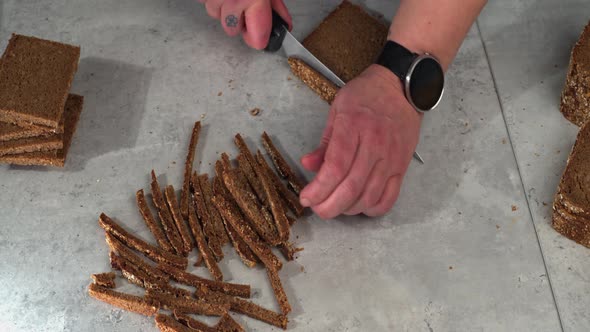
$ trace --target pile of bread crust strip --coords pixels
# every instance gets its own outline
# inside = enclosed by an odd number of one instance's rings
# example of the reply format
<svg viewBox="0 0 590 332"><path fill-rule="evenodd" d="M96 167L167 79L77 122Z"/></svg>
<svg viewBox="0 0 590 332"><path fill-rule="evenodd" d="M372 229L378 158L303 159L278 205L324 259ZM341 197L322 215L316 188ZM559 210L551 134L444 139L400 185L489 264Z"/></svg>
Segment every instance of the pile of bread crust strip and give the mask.
<svg viewBox="0 0 590 332"><path fill-rule="evenodd" d="M291 308L278 273L283 264L270 248L276 246L288 261L294 259L295 253L301 250L289 242L290 227L304 212L297 195L305 184L292 170L266 133L262 135L263 144L277 172L273 171L260 150L253 154L239 133L235 137L235 143L238 148L237 165L233 165L228 154L223 153L215 165L215 175L211 180L207 174L198 174L193 168L196 148L202 124L196 121L193 129L185 164L184 180L179 201L171 184L162 189L155 172L151 172L151 194L156 213L152 212L143 189L136 192L137 204L140 214L156 240L156 244L151 244L133 235L113 219L103 213L99 216L99 224L104 230L112 268L131 283L146 289L143 297L114 291L116 274L112 272L94 274L88 290L90 296L126 310L149 316L154 316L157 327L162 331L244 331L243 327L231 317L231 311L286 329ZM262 307L249 300L251 290L250 286L225 282L218 264L224 257L222 248L227 242L231 244L244 264L251 269L260 263L264 266L280 309L278 313ZM211 276L211 280L187 272L188 254L197 247L199 255L196 265L204 265ZM209 326L188 315L219 316L216 326ZM193 292L174 285L170 281L195 288ZM161 309L169 310L172 314L159 313Z"/></svg>

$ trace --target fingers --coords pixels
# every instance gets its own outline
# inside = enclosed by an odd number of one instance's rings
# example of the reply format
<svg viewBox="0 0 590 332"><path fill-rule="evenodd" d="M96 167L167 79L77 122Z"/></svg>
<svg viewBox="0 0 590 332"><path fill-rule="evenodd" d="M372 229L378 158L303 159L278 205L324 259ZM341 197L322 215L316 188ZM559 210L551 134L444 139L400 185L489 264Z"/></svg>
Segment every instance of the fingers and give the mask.
<svg viewBox="0 0 590 332"><path fill-rule="evenodd" d="M283 1L284 0L272 0L271 3L272 7L287 23L289 27L289 30L292 30L292 18L288 10Z"/></svg>
<svg viewBox="0 0 590 332"><path fill-rule="evenodd" d="M315 206L326 200L329 196L347 176L356 157L359 145L359 136L352 123L346 118L335 118L333 132L327 147L323 164L316 176L310 184L304 188L300 195L301 199L301 205L309 207Z"/></svg>
<svg viewBox="0 0 590 332"><path fill-rule="evenodd" d="M327 199L312 208L322 219L331 219L341 214L349 209L358 201L362 194L375 163L373 149L361 138L355 159L349 172L345 178L329 196ZM377 196L376 202L379 198Z"/></svg>
<svg viewBox="0 0 590 332"><path fill-rule="evenodd" d="M241 34L244 29L244 4L237 1L225 1L221 8L221 23L227 35L232 36L232 37Z"/></svg>
<svg viewBox="0 0 590 332"><path fill-rule="evenodd" d="M329 113L329 114L326 126L323 132L319 147L311 153L308 154L302 157L301 162L304 168L310 171L318 172L322 165L324 161L326 150L332 134L333 129L333 125L335 114L335 110L332 108Z"/></svg>
<svg viewBox="0 0 590 332"><path fill-rule="evenodd" d="M385 214L392 208L394 204L397 200L399 195L402 182L402 175L397 175L389 178L383 195L380 199L376 205L366 210L364 214L371 217L381 216Z"/></svg>
<svg viewBox="0 0 590 332"><path fill-rule="evenodd" d="M247 8L244 14L245 22L245 29L243 33L243 38L247 45L253 48L261 50L267 46L269 40L272 27L272 9L265 1L258 1Z"/></svg>
<svg viewBox="0 0 590 332"><path fill-rule="evenodd" d="M206 0L208 1L204 1L207 12L209 16L216 19L220 19L221 13L221 7L223 3L223 0Z"/></svg>
<svg viewBox="0 0 590 332"><path fill-rule="evenodd" d="M357 215L377 205L380 199L383 195L387 184L387 181L391 173L391 166L384 160L382 159L376 162L364 188L363 193L353 206L343 213L347 215Z"/></svg>

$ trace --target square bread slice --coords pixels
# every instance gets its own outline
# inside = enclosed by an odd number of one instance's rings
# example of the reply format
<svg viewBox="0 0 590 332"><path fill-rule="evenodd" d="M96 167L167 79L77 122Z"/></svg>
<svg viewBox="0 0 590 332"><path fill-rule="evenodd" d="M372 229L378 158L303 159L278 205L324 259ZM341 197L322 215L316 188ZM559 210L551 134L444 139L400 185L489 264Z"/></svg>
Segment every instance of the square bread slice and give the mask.
<svg viewBox="0 0 590 332"><path fill-rule="evenodd" d="M32 124L44 126L56 130L63 114L64 107L73 78L76 71L80 54L80 48L78 47L32 37L13 34L3 55L0 67L0 121L11 123L26 127Z"/></svg>
<svg viewBox="0 0 590 332"><path fill-rule="evenodd" d="M83 97L75 94L70 94L67 100L64 113L65 121L65 132L61 135L63 148L55 150L42 152L33 152L9 155L0 156L0 163L7 163L21 165L43 165L63 167L70 147L72 139L76 129L79 118L83 108Z"/></svg>

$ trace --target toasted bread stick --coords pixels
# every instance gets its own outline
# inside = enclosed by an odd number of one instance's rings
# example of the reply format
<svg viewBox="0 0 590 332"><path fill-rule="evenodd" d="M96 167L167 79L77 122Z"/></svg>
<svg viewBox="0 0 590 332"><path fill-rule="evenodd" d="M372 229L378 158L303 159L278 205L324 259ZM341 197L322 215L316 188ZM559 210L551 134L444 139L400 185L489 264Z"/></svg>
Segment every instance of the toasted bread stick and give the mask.
<svg viewBox="0 0 590 332"><path fill-rule="evenodd" d="M142 271L155 278L156 278L164 283L168 283L169 279L168 275L157 269L141 258L119 240L113 235L107 232L106 231L105 238L106 236L106 241L110 248L112 253L113 252L125 259Z"/></svg>
<svg viewBox="0 0 590 332"><path fill-rule="evenodd" d="M174 280L182 284L199 288L204 287L211 290L221 292L229 295L247 298L249 298L251 293L251 287L248 285L230 283L206 279L166 264L158 264L158 269L170 276Z"/></svg>
<svg viewBox="0 0 590 332"><path fill-rule="evenodd" d="M144 221L150 230L157 242L159 247L168 252L174 253L174 251L160 224L156 220L153 216L151 211L147 204L144 193L143 189L141 189L136 192L136 198L138 207Z"/></svg>
<svg viewBox="0 0 590 332"><path fill-rule="evenodd" d="M115 278L116 276L114 272L109 272L107 273L92 274L91 276L94 281L92 282L100 286L108 288L115 288L116 284L115 283Z"/></svg>
<svg viewBox="0 0 590 332"><path fill-rule="evenodd" d="M176 310L173 313L175 318L180 322L189 327L194 332L194 330L204 332L218 332L218 329L216 327L212 327L205 324L187 315ZM228 314L224 314L225 315L221 317L223 318Z"/></svg>
<svg viewBox="0 0 590 332"><path fill-rule="evenodd" d="M171 254L157 247L153 246L129 233L105 214L103 212L99 218L99 225L106 231L113 235L129 248L136 250L147 256L155 262L167 263L185 269L188 264L188 260L184 257Z"/></svg>
<svg viewBox="0 0 590 332"><path fill-rule="evenodd" d="M159 305L157 302L149 300L143 297L136 296L116 291L93 283L89 285L88 291L89 295L94 298L125 310L148 316L153 316L159 311Z"/></svg>
<svg viewBox="0 0 590 332"><path fill-rule="evenodd" d="M277 271L271 268L267 268L267 274L271 285L276 299L281 309L281 311L284 315L288 315L291 311L291 307L289 303L288 299L283 287L279 276Z"/></svg>
<svg viewBox="0 0 590 332"><path fill-rule="evenodd" d="M187 155L185 163L184 177L182 189L181 193L180 206L181 213L184 219L188 221L188 208L190 197L189 185L192 173L192 167L194 162L195 150L198 143L201 127L200 120L194 124L191 136Z"/></svg>
<svg viewBox="0 0 590 332"><path fill-rule="evenodd" d="M229 239L226 232L220 215L215 205L211 201L213 194L212 188L212 184L209 180L207 174L200 175L198 178L207 210L208 210L211 223L212 226L217 239L218 239L220 245L224 246L223 245L229 242Z"/></svg>
<svg viewBox="0 0 590 332"><path fill-rule="evenodd" d="M237 156L237 161L238 167L247 180L259 200L261 204L266 206L268 205L267 198L260 180L256 175L255 171L249 162L246 156L242 153Z"/></svg>
<svg viewBox="0 0 590 332"><path fill-rule="evenodd" d="M222 215L222 219L234 248L245 265L251 268L257 265L258 260L256 256L249 247L235 230L233 227ZM223 173L222 172L218 174L214 180L213 190L215 195L220 195L224 197L232 207L232 209L239 212L239 208L236 204L231 195L225 186L221 178ZM220 164L220 160L216 164Z"/></svg>
<svg viewBox="0 0 590 332"><path fill-rule="evenodd" d="M258 163L265 169L267 174L269 174L271 180L280 195L284 205L290 209L296 217L301 217L304 211L304 207L300 204L299 199L294 193L287 188L275 172L272 170L259 150L256 157Z"/></svg>
<svg viewBox="0 0 590 332"><path fill-rule="evenodd" d="M215 258L218 262L223 258L223 253L220 241L216 235L215 228L213 224L213 219L209 212L205 200L205 196L201 187L201 182L195 171L191 178L191 186L194 193L193 196L195 211L200 221L202 231L207 244Z"/></svg>
<svg viewBox="0 0 590 332"><path fill-rule="evenodd" d="M277 190L272 182L270 174L255 160L253 168L258 178L262 184L263 189L275 223L281 242L285 242L289 239L290 231L290 225L285 213L285 209L279 197ZM260 150L256 153L261 156Z"/></svg>
<svg viewBox="0 0 590 332"><path fill-rule="evenodd" d="M221 155L221 159L223 167L226 170L228 170L232 168L231 161L229 156L227 153L223 152Z"/></svg>
<svg viewBox="0 0 590 332"><path fill-rule="evenodd" d="M201 228L198 222L196 213L193 204L189 204L189 223L191 224L191 228L192 232L197 244L197 246L207 268L215 280L219 281L223 281L223 275L214 258L210 248L205 241L205 237Z"/></svg>
<svg viewBox="0 0 590 332"><path fill-rule="evenodd" d="M285 242L278 246L279 249L284 257L287 261L292 261L295 259L295 255L296 253L304 250L303 248L299 248L295 247L292 243L288 242Z"/></svg>
<svg viewBox="0 0 590 332"><path fill-rule="evenodd" d="M156 325L161 332L196 332L195 330L188 327L182 324L171 316L163 314L157 314L155 319Z"/></svg>
<svg viewBox="0 0 590 332"><path fill-rule="evenodd" d="M212 201L217 205L225 220L228 221L240 236L248 245L254 253L266 266L273 267L277 269L281 269L282 265L280 261L272 252L268 246L262 242L260 238L250 227L241 216L239 210L236 210L222 195L215 195Z"/></svg>
<svg viewBox="0 0 590 332"><path fill-rule="evenodd" d="M163 308L170 310L177 310L186 313L214 316L220 316L226 313L229 309L229 304L218 304L196 299L190 299L182 297L176 297L166 293L153 289L148 289L145 295L149 298L160 303Z"/></svg>
<svg viewBox="0 0 590 332"><path fill-rule="evenodd" d="M266 220L261 210L264 209L259 204L254 194L249 190L248 185L244 179L243 179L239 170L229 170L224 172L223 177L224 183L231 194L244 214L252 223L252 225L259 235L267 242L272 245L276 245L281 243L276 228ZM219 211L223 213L219 207L218 206Z"/></svg>
<svg viewBox="0 0 590 332"><path fill-rule="evenodd" d="M296 176L295 174L284 158L280 153L273 143L269 135L265 132L263 132L262 137L264 147L267 152L270 156L277 171L281 176L286 179L289 185L298 196L305 186L305 182Z"/></svg>
<svg viewBox="0 0 590 332"><path fill-rule="evenodd" d="M167 207L159 184L154 170L151 170L151 179L152 177L151 186L152 196L154 204L158 212L162 225L164 232L176 254L182 255L183 251L183 244L178 230Z"/></svg>
<svg viewBox="0 0 590 332"><path fill-rule="evenodd" d="M168 185L165 190L165 196L167 205L170 211L176 226L179 232L183 245L183 256L187 256L191 250L193 246L190 234L190 231L181 214L173 185Z"/></svg>
<svg viewBox="0 0 590 332"><path fill-rule="evenodd" d="M280 314L264 308L250 301L234 297L232 297L222 293L200 289L197 289L196 296L212 303L220 303L218 304L230 303L230 310L236 312L281 328L286 330L287 326L288 320L286 315Z"/></svg>
<svg viewBox="0 0 590 332"><path fill-rule="evenodd" d="M217 331L222 332L245 332L244 328L237 322L233 319L229 313L225 313L221 318L216 325Z"/></svg>
<svg viewBox="0 0 590 332"><path fill-rule="evenodd" d="M155 288L160 288L161 285L167 285L164 282L154 277L147 274L146 272L142 271L127 260L111 252L110 257L112 267L121 271L123 276L130 282L141 287L146 289Z"/></svg>

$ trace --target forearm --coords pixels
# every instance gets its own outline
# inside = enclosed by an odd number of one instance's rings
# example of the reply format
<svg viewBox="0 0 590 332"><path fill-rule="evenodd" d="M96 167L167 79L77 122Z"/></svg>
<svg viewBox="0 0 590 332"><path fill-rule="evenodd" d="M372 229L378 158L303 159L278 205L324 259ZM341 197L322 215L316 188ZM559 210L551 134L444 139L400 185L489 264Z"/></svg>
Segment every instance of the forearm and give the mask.
<svg viewBox="0 0 590 332"><path fill-rule="evenodd" d="M486 3L486 0L401 0L400 5L393 19L390 29L388 39L392 40L417 53L429 53L438 58L445 70L449 67L469 29Z"/></svg>

